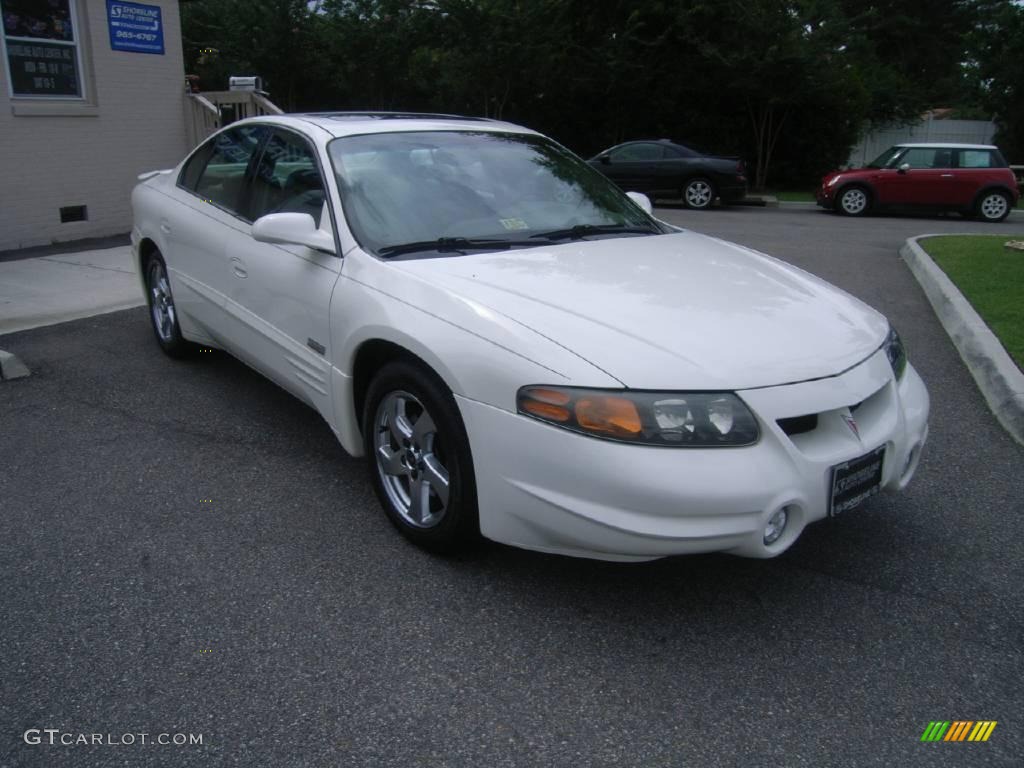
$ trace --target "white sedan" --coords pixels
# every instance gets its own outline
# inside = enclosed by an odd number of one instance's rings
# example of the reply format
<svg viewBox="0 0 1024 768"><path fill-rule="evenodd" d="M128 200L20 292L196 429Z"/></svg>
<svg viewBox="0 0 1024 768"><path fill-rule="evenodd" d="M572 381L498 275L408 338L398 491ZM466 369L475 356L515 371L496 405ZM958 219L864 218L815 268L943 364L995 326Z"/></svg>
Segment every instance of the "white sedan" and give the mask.
<svg viewBox="0 0 1024 768"><path fill-rule="evenodd" d="M133 193L133 246L158 344L175 358L200 345L225 349L318 411L351 455L366 455L373 485L390 521L413 542L437 551L453 551L483 537L534 550L602 559L642 560L683 553L722 551L758 558L786 551L809 523L850 511L880 490L901 490L911 481L927 434L928 394L886 318L853 297L807 273L756 251L666 225L653 217L646 197L624 194L565 148L530 130L504 122L437 115L327 113L258 118L237 122L215 134L173 169L145 174Z"/></svg>

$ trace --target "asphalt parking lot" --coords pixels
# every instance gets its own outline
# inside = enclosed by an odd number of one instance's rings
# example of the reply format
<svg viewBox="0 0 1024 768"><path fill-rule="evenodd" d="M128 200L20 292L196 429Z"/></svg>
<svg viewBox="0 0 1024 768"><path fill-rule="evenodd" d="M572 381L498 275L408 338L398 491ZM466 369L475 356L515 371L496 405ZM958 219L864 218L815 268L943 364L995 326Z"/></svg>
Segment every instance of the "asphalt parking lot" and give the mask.
<svg viewBox="0 0 1024 768"><path fill-rule="evenodd" d="M931 435L915 482L902 496L880 496L850 515L812 526L787 554L769 562L708 555L625 566L546 556L493 546L460 561L436 558L407 545L384 520L360 462L347 457L319 416L233 359L215 352L180 364L160 354L141 308L0 337L35 372L32 377L0 384L0 578L3 584L0 666L0 766L858 766L1020 766L1024 760L1024 611L1024 452L996 423L897 250L904 237L930 232L1024 233L1024 220L985 226L953 217L844 219L806 208L660 212L669 221L764 250L830 280L887 313L899 329L932 395ZM74 734L202 733L203 745L26 745L24 731L48 728ZM998 720L987 743L920 743L929 720Z"/></svg>

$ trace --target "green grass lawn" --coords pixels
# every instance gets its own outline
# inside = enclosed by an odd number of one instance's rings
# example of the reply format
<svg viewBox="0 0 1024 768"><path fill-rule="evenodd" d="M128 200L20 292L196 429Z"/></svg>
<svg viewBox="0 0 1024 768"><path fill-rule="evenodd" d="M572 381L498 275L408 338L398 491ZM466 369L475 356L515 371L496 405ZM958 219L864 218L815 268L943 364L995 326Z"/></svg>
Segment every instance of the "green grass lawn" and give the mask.
<svg viewBox="0 0 1024 768"><path fill-rule="evenodd" d="M1004 243L1010 240L1024 240L1024 234L1006 234L991 236L953 236L930 238L919 242L956 285L1002 343L1019 367L1024 368L1024 252L1005 248Z"/></svg>

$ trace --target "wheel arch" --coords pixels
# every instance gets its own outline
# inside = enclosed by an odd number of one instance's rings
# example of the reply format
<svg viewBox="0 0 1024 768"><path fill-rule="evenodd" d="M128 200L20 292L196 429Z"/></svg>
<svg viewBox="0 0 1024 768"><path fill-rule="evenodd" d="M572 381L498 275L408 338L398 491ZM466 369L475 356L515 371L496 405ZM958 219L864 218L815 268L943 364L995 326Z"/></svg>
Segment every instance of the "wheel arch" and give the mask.
<svg viewBox="0 0 1024 768"><path fill-rule="evenodd" d="M375 374L390 362L404 360L421 368L452 393L458 391L445 367L427 358L430 354L422 354L412 348L418 345L380 335L369 335L355 346L350 358L350 384L347 397L341 392L341 398L348 401L336 404L339 413L344 415L340 422L350 425L350 430L343 429L339 434L346 449L351 455L362 455L362 415L369 386Z"/></svg>
<svg viewBox="0 0 1024 768"><path fill-rule="evenodd" d="M841 214L843 213L840 204L840 199L845 192L852 188L858 188L863 190L866 194L868 199L868 203L862 215L868 214L873 209L879 206L877 191L873 185L869 182L861 179L852 179L841 184L835 192L832 199L833 201L832 210Z"/></svg>
<svg viewBox="0 0 1024 768"><path fill-rule="evenodd" d="M844 192L854 187L863 189L867 194L872 205L877 204L877 192L873 185L867 181L859 179L852 179L841 184L834 194L833 198L838 205L838 200Z"/></svg>
<svg viewBox="0 0 1024 768"><path fill-rule="evenodd" d="M135 262L136 272L140 282L144 296L147 292L145 270L145 265L147 260L152 254L161 252L156 242L148 237L143 237L139 242L135 256Z"/></svg>
<svg viewBox="0 0 1024 768"><path fill-rule="evenodd" d="M703 180L708 182L717 196L718 183L713 174L702 169L693 169L687 171L681 175L679 186L680 191L683 191L688 184L696 180Z"/></svg>
<svg viewBox="0 0 1024 768"><path fill-rule="evenodd" d="M993 192L1000 192L1007 196L1012 210L1016 196L1012 190L1006 185L997 183L991 183L981 188L977 193L972 200L970 208L972 211L977 209L978 205L984 196Z"/></svg>

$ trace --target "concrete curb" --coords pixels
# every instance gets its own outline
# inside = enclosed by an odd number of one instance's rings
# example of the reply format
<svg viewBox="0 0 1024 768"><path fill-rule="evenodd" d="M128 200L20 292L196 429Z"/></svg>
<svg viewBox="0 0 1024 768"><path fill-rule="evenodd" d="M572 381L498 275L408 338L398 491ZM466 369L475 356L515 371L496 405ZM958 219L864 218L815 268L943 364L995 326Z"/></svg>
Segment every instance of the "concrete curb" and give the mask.
<svg viewBox="0 0 1024 768"><path fill-rule="evenodd" d="M922 287L937 316L950 337L997 419L1019 444L1024 445L1024 375L986 324L953 283L917 242L922 239L950 235L921 235L907 240L900 250L901 255Z"/></svg>
<svg viewBox="0 0 1024 768"><path fill-rule="evenodd" d="M30 371L20 359L12 353L0 349L0 380L5 381L30 376Z"/></svg>

